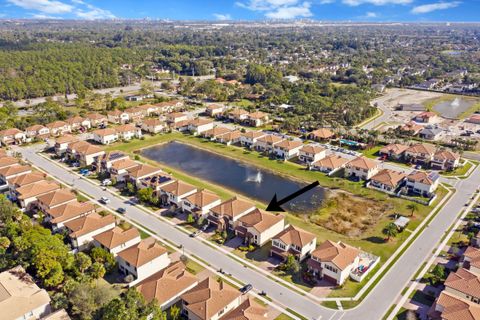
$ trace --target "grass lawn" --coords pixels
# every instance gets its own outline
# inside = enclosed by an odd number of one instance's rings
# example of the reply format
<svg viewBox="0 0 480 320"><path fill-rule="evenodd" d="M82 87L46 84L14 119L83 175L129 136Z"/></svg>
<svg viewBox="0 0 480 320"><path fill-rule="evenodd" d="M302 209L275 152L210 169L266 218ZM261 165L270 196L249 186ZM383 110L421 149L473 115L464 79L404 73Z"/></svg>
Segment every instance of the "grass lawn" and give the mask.
<svg viewBox="0 0 480 320"><path fill-rule="evenodd" d="M377 146L370 149L362 151L363 155L368 158L374 159L378 158L378 151L384 146Z"/></svg>
<svg viewBox="0 0 480 320"><path fill-rule="evenodd" d="M284 314L280 314L279 316L274 319L277 320L291 320L294 319Z"/></svg>
<svg viewBox="0 0 480 320"><path fill-rule="evenodd" d="M473 164L469 161L467 161L463 166L459 167L452 171L448 171L440 173L444 176L462 176L466 174L473 166Z"/></svg>
<svg viewBox="0 0 480 320"><path fill-rule="evenodd" d="M191 259L188 259L186 265L186 270L195 275L199 273L204 270L205 270L205 268L196 262Z"/></svg>

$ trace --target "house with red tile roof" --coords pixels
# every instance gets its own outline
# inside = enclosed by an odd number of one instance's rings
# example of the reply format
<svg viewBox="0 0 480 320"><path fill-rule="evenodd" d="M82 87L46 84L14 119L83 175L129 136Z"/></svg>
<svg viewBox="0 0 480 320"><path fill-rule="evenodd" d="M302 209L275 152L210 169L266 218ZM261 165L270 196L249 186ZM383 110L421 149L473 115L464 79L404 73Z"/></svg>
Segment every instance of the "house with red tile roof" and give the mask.
<svg viewBox="0 0 480 320"><path fill-rule="evenodd" d="M379 169L379 164L374 160L367 158L363 156L360 156L348 162L345 166L345 177L350 178L356 178L364 180L369 180L373 176L378 173Z"/></svg>
<svg viewBox="0 0 480 320"><path fill-rule="evenodd" d="M316 246L316 235L289 224L282 232L273 237L272 242L272 246L270 251L270 255L281 259L282 260L286 260L289 255L293 255L297 260L302 261L309 256Z"/></svg>
<svg viewBox="0 0 480 320"><path fill-rule="evenodd" d="M243 239L244 244L254 244L258 246L262 246L271 240L275 236L284 230L285 225L284 216L279 214L277 215L256 208L256 209L239 218L234 229L236 235Z"/></svg>

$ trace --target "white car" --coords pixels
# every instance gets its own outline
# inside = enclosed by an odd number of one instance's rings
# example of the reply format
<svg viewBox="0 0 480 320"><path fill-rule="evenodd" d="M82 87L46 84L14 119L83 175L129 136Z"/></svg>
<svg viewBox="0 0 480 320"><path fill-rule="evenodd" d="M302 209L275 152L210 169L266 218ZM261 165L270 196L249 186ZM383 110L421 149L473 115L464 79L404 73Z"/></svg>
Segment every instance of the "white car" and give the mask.
<svg viewBox="0 0 480 320"><path fill-rule="evenodd" d="M101 202L105 204L108 204L110 201L111 200L106 197L101 197L100 199L100 203Z"/></svg>
<svg viewBox="0 0 480 320"><path fill-rule="evenodd" d="M102 181L102 185L104 186L111 185L112 181L109 179L105 179Z"/></svg>

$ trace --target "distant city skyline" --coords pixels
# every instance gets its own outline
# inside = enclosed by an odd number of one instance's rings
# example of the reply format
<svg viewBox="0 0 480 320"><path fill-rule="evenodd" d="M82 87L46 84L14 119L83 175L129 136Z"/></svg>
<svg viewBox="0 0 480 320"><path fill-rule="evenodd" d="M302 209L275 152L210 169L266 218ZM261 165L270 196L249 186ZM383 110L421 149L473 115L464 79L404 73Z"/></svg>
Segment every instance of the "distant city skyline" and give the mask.
<svg viewBox="0 0 480 320"><path fill-rule="evenodd" d="M216 20L220 21L237 20L294 19L308 18L317 20L338 21L360 21L383 22L395 21L422 22L436 21L443 22L479 22L480 0L457 1L453 0L160 0L156 1L138 0L134 2L128 0L0 0L0 19L14 18L29 19L84 19L88 20L101 19L141 19L145 18L179 20Z"/></svg>

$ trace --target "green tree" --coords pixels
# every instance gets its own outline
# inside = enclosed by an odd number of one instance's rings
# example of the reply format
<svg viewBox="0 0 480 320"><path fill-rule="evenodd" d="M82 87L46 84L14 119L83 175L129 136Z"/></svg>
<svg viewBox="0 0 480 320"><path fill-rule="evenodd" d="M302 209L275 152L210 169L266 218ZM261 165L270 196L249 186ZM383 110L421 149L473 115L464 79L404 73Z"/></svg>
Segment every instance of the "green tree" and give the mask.
<svg viewBox="0 0 480 320"><path fill-rule="evenodd" d="M411 203L409 204L408 204L406 208L411 211L410 217L413 217L415 212L418 212L419 210L419 206L415 203Z"/></svg>
<svg viewBox="0 0 480 320"><path fill-rule="evenodd" d="M195 220L193 216L194 215L190 213L189 215L188 213L187 220L186 219L187 223L191 224L195 222Z"/></svg>
<svg viewBox="0 0 480 320"><path fill-rule="evenodd" d="M173 305L170 309L170 315L173 320L177 320L179 318L180 314L180 309L177 305Z"/></svg>
<svg viewBox="0 0 480 320"><path fill-rule="evenodd" d="M83 320L91 319L94 313L106 304L110 302L115 295L115 291L107 286L93 286L89 283L77 283L69 294L68 296L71 306L71 310L72 314ZM123 318L115 318L119 320Z"/></svg>
<svg viewBox="0 0 480 320"><path fill-rule="evenodd" d="M293 255L289 255L287 258L287 260L285 262L285 269L292 273L297 273L299 272L301 268L300 264L297 259Z"/></svg>
<svg viewBox="0 0 480 320"><path fill-rule="evenodd" d="M92 261L90 257L86 254L82 252L80 252L75 255L75 265L78 271L82 274L84 274L87 269L92 265Z"/></svg>
<svg viewBox="0 0 480 320"><path fill-rule="evenodd" d="M94 279L98 279L103 278L106 272L106 270L103 264L98 262L94 262L90 267L88 270L88 274Z"/></svg>
<svg viewBox="0 0 480 320"><path fill-rule="evenodd" d="M113 254L100 247L96 247L91 250L90 255L93 261L95 262L102 263L108 273L113 271L116 265L115 256L114 258Z"/></svg>
<svg viewBox="0 0 480 320"><path fill-rule="evenodd" d="M398 229L396 225L392 222L388 224L387 224L383 230L382 231L383 234L387 236L386 242L387 241L388 243L392 237L396 237L398 233Z"/></svg>
<svg viewBox="0 0 480 320"><path fill-rule="evenodd" d="M433 277L434 282L436 283L440 282L444 280L446 276L445 267L437 264L433 269L431 273Z"/></svg>
<svg viewBox="0 0 480 320"><path fill-rule="evenodd" d="M140 202L148 203L152 202L153 196L153 189L149 187L147 188L143 188L137 191L137 196Z"/></svg>

